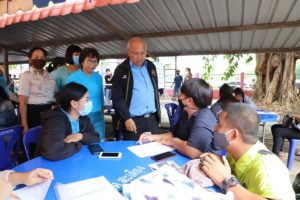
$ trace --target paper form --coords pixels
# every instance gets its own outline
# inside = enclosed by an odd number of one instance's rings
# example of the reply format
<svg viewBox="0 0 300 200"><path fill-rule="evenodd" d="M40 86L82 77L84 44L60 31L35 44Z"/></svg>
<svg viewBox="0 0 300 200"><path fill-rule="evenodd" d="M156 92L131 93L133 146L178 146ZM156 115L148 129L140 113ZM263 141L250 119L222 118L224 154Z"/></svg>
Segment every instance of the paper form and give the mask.
<svg viewBox="0 0 300 200"><path fill-rule="evenodd" d="M29 199L32 200L44 200L48 190L51 184L52 180L47 180L47 181L42 183L31 186L27 186L18 190L13 191L13 195L14 194L20 198L18 199L25 200Z"/></svg>
<svg viewBox="0 0 300 200"><path fill-rule="evenodd" d="M155 155L166 152L171 151L175 150L174 149L168 146L160 144L161 143L154 142L150 142L152 143L147 143L145 144L132 146L128 147L128 151L129 150L133 153L139 157L144 158L142 157L147 157Z"/></svg>
<svg viewBox="0 0 300 200"><path fill-rule="evenodd" d="M55 193L58 200L99 200L124 200L124 198L109 182L104 176L100 176L102 177L93 178L81 181L70 183L68 184L56 183L54 187Z"/></svg>

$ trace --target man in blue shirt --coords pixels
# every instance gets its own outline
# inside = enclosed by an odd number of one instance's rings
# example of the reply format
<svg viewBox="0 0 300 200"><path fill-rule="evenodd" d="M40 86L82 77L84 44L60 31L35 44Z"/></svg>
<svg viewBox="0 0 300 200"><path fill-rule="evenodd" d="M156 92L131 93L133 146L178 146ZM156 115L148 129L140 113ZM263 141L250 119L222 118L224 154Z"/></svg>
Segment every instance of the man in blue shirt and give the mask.
<svg viewBox="0 0 300 200"><path fill-rule="evenodd" d="M183 78L180 74L180 70L176 70L176 75L174 79L174 81L171 87L173 87L174 83L175 84L173 92L173 97L178 97L179 93L183 80Z"/></svg>
<svg viewBox="0 0 300 200"><path fill-rule="evenodd" d="M150 132L153 134L159 133L160 110L160 106L158 94L158 82L156 68L152 62L146 59L147 49L145 41L141 38L137 37L133 37L128 42L128 58L116 68L113 78L112 87L112 96L113 106L116 112L116 115L114 119L114 127L117 132L123 135L123 140L137 140L142 132Z"/></svg>

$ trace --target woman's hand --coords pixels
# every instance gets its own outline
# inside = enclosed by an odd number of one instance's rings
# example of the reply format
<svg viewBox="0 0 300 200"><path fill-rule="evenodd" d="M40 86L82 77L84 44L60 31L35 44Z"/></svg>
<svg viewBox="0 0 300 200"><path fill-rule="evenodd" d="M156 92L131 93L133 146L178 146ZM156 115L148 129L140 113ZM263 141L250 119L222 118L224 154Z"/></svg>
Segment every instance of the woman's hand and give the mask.
<svg viewBox="0 0 300 200"><path fill-rule="evenodd" d="M53 179L53 176L52 171L48 170L49 169L38 168L26 173L24 173L22 174L23 178L23 184L30 186L33 185L43 182L44 182L50 179Z"/></svg>
<svg viewBox="0 0 300 200"><path fill-rule="evenodd" d="M8 199L13 189L13 185L12 184L1 179L0 180L0 186L1 190L0 195L0 199L3 200Z"/></svg>
<svg viewBox="0 0 300 200"><path fill-rule="evenodd" d="M71 134L66 137L65 137L64 141L65 143L78 142L83 138L83 134L81 133L77 133L75 134Z"/></svg>

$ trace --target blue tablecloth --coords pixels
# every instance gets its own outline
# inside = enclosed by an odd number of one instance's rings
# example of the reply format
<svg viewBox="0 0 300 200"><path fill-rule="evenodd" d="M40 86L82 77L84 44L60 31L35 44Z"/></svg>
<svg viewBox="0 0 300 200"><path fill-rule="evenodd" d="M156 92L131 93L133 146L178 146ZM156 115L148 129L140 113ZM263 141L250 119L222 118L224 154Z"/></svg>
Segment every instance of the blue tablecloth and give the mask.
<svg viewBox="0 0 300 200"><path fill-rule="evenodd" d="M277 113L263 110L257 110L258 116L259 114L260 122L261 123L271 122L275 122L279 119L279 115Z"/></svg>
<svg viewBox="0 0 300 200"><path fill-rule="evenodd" d="M26 172L39 167L51 169L54 174L54 178L45 199L50 200L56 199L53 187L56 182L64 183L68 183L100 176L104 176L121 192L123 182L124 183L129 182L140 176L152 172L148 165L155 162L148 157L146 158L140 158L127 149L128 146L136 145L134 141L118 141L116 142L104 142L99 145L107 152L122 152L122 158L118 160L107 160L99 159L97 155L91 155L86 145L83 147L80 152L64 160L52 162L41 157L35 158L20 165L14 168L15 171L22 172ZM173 160L179 165L183 165L190 159L177 153L176 156L169 159L169 160Z"/></svg>

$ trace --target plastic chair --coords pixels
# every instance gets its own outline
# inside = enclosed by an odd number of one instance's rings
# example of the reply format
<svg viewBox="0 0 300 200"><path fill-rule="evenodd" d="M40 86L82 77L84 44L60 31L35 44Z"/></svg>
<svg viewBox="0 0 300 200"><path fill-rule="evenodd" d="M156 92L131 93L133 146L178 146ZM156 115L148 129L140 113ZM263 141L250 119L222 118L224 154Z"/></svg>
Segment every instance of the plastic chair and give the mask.
<svg viewBox="0 0 300 200"><path fill-rule="evenodd" d="M37 144L38 142L39 137L41 130L42 127L41 126L37 126L30 129L24 134L23 139L23 143L27 159L29 160L32 159L32 156L30 152L30 145L33 144Z"/></svg>
<svg viewBox="0 0 300 200"><path fill-rule="evenodd" d="M171 130L172 130L176 123L178 119L176 120L174 120L174 114L176 110L178 107L178 105L174 103L169 103L165 104L165 106L167 113L170 125Z"/></svg>
<svg viewBox="0 0 300 200"><path fill-rule="evenodd" d="M292 168L292 167L295 155L296 147L297 144L300 144L300 139L291 139L290 142L289 151L287 163L287 167L290 171Z"/></svg>
<svg viewBox="0 0 300 200"><path fill-rule="evenodd" d="M18 156L20 144L20 139L23 128L23 126L19 125L15 126L14 126L0 130L0 170L10 169L11 168L17 165L16 164L16 163Z"/></svg>

